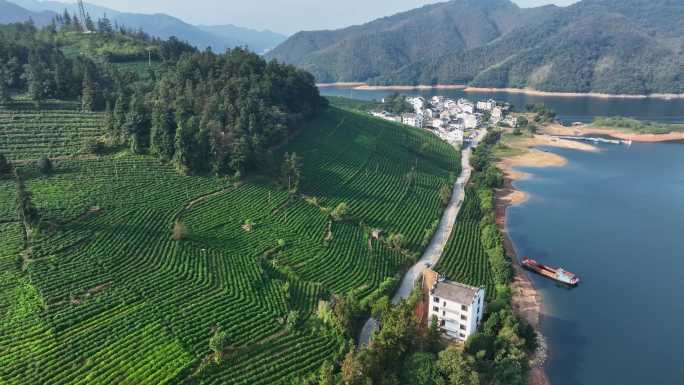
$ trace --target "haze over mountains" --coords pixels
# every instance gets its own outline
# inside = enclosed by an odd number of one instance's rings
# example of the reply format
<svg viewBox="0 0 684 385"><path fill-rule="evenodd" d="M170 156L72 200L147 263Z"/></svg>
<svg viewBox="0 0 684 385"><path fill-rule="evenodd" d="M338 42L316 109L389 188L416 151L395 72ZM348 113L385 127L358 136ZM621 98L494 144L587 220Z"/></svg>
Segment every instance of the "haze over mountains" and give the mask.
<svg viewBox="0 0 684 385"><path fill-rule="evenodd" d="M212 47L215 52L239 46L246 46L258 53L262 53L274 47L286 39L286 36L266 30L261 31L229 25L215 26L194 26L175 17L160 13L154 14L143 14L120 12L116 10L87 3L87 11L94 20L105 15L113 21L130 29L142 29L148 34L165 39L174 36L186 41L200 48ZM0 22L5 23L26 21L30 16L37 25L45 25L49 23L54 15L62 12L66 9L71 13L77 13L77 7L75 2L43 1L33 0L12 0L11 2L0 0Z"/></svg>
<svg viewBox="0 0 684 385"><path fill-rule="evenodd" d="M319 82L341 82L358 81L376 84L468 84L472 86L530 88L546 91L624 93L632 94L683 93L684 89L684 2L677 0L585 0L568 7L549 6L534 8L521 8L508 0L456 0L424 7L361 25L335 31L299 32L266 56L293 64L312 72Z"/></svg>

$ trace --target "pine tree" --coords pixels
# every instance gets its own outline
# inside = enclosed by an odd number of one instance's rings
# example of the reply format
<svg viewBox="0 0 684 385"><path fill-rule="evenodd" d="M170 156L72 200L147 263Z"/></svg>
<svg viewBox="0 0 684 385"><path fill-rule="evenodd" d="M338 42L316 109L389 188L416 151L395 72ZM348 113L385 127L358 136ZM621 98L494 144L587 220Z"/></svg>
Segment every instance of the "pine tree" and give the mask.
<svg viewBox="0 0 684 385"><path fill-rule="evenodd" d="M174 141L175 139L175 124L172 111L161 102L157 101L153 107L152 122L151 145L152 152L158 155L162 160L167 161L172 159L175 151Z"/></svg>
<svg viewBox="0 0 684 385"><path fill-rule="evenodd" d="M2 179L10 177L12 170L12 165L9 161L5 156L4 154L0 153L0 179Z"/></svg>
<svg viewBox="0 0 684 385"><path fill-rule="evenodd" d="M87 112L93 112L95 107L95 91L93 82L90 74L90 70L86 68L83 79L82 94L82 111Z"/></svg>
<svg viewBox="0 0 684 385"><path fill-rule="evenodd" d="M39 225L40 219L38 211L32 201L32 197L31 193L27 191L23 180L17 170L15 170L16 186L16 206L18 219L22 224L24 228L24 241L26 244L31 237L34 231Z"/></svg>
<svg viewBox="0 0 684 385"><path fill-rule="evenodd" d="M123 136L122 130L126 123L126 100L122 94L117 99L115 103L115 107L113 113L113 129L112 136L116 143L120 143Z"/></svg>
<svg viewBox="0 0 684 385"><path fill-rule="evenodd" d="M28 92L30 99L34 101L38 105L40 105L44 98L44 90L43 86L44 80L44 71L41 63L36 53L32 52L29 56L28 64L24 66L24 74L23 76L26 80L28 84Z"/></svg>
<svg viewBox="0 0 684 385"><path fill-rule="evenodd" d="M141 95L136 92L131 99L131 101L128 114L126 116L126 131L131 137L131 151L136 154L142 154L147 150L149 141L149 124L146 113L144 101Z"/></svg>
<svg viewBox="0 0 684 385"><path fill-rule="evenodd" d="M175 144L175 161L176 165L181 172L185 174L190 174L193 170L193 157L196 144L195 125L194 118L191 118L184 122L180 122L176 131Z"/></svg>
<svg viewBox="0 0 684 385"><path fill-rule="evenodd" d="M0 105L7 104L10 100L9 86L7 80L7 74L6 70L3 65L0 69Z"/></svg>

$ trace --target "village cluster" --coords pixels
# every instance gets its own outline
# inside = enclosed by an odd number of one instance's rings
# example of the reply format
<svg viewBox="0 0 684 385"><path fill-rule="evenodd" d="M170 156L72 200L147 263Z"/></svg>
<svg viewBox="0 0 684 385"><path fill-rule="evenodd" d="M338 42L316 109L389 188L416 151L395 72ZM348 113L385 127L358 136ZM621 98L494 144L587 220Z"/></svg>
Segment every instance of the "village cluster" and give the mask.
<svg viewBox="0 0 684 385"><path fill-rule="evenodd" d="M477 130L488 125L495 125L502 122L514 127L513 117L509 115L510 105L498 103L494 100L481 101L474 103L466 99L455 100L441 96L434 96L429 99L418 97L407 97L406 101L413 107L414 113L392 114L385 111L371 112L375 116L383 119L401 123L415 127L433 130L436 134L446 141L455 145L460 144L477 135Z"/></svg>

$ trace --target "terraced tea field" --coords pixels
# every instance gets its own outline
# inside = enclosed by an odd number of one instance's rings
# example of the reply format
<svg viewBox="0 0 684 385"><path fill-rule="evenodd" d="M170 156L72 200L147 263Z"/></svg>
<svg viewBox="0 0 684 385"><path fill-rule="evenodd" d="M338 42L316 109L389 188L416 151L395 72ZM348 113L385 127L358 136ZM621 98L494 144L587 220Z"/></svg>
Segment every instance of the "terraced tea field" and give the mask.
<svg viewBox="0 0 684 385"><path fill-rule="evenodd" d="M248 384L297 383L296 378L317 369L325 360L339 356L343 339L316 320L314 315L319 299L354 290L362 299L375 291L386 278L398 275L409 262L410 256L372 240L370 247L360 224L407 236L409 252L419 252L424 231L442 214L439 189L460 174L458 153L431 134L332 108L310 123L280 153L296 151L303 159L302 194L316 198L320 207L333 207L342 201L350 205L350 220L333 223L311 199L291 197L266 177L253 177L238 186L222 178L206 176L182 176L153 158L116 155L95 160L75 159L57 161L55 175L42 178L22 165L31 177L26 184L45 219L58 225L58 230L24 250L15 216L13 181L0 181L0 344L0 384ZM227 334L228 347L220 364L209 362L209 340L217 326ZM7 131L7 140L18 148L9 154L16 159L34 155L28 150L31 139L16 131ZM179 220L186 228L183 241L172 241L172 227ZM298 311L301 318L294 329L287 329L285 320L291 311ZM6 128L6 118L3 114L0 123Z"/></svg>
<svg viewBox="0 0 684 385"><path fill-rule="evenodd" d="M495 286L489 260L480 240L481 234L480 223L482 215L479 205L479 200L473 188L467 188L465 201L452 234L446 246L442 257L435 270L449 279L478 287L485 286L487 295L491 300L495 293Z"/></svg>
<svg viewBox="0 0 684 385"><path fill-rule="evenodd" d="M99 137L104 134L104 115L100 113L83 113L78 110L80 106L76 103L64 102L48 102L40 111L36 111L30 104L18 102L8 109L0 108L0 152L13 160L34 160L42 156L59 157L74 155L82 151L87 140Z"/></svg>

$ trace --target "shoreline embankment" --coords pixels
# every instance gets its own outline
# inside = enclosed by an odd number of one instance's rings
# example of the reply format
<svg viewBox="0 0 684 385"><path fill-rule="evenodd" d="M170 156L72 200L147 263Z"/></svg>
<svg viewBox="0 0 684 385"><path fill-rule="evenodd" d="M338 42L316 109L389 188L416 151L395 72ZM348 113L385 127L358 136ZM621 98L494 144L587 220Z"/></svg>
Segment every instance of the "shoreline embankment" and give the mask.
<svg viewBox="0 0 684 385"><path fill-rule="evenodd" d="M624 131L615 128L597 127L586 125L575 127L568 127L558 124L551 124L543 127L542 132L549 135L570 136L581 136L596 135L607 136L622 140L631 140L632 142L649 143L680 141L684 141L684 132L672 132L665 134L643 134Z"/></svg>
<svg viewBox="0 0 684 385"><path fill-rule="evenodd" d="M561 97L585 97L605 99L661 99L665 100L676 99L684 99L684 94L671 94L665 93L643 94L614 94L595 92L582 93L578 92L560 92L542 91L529 88L500 88L472 87L460 84L415 85L372 85L362 82L339 82L337 83L321 83L316 85L321 88L351 88L356 90L379 91L383 90L394 91L426 90L437 89L453 89L462 90L467 93L501 93L524 94L532 96Z"/></svg>

